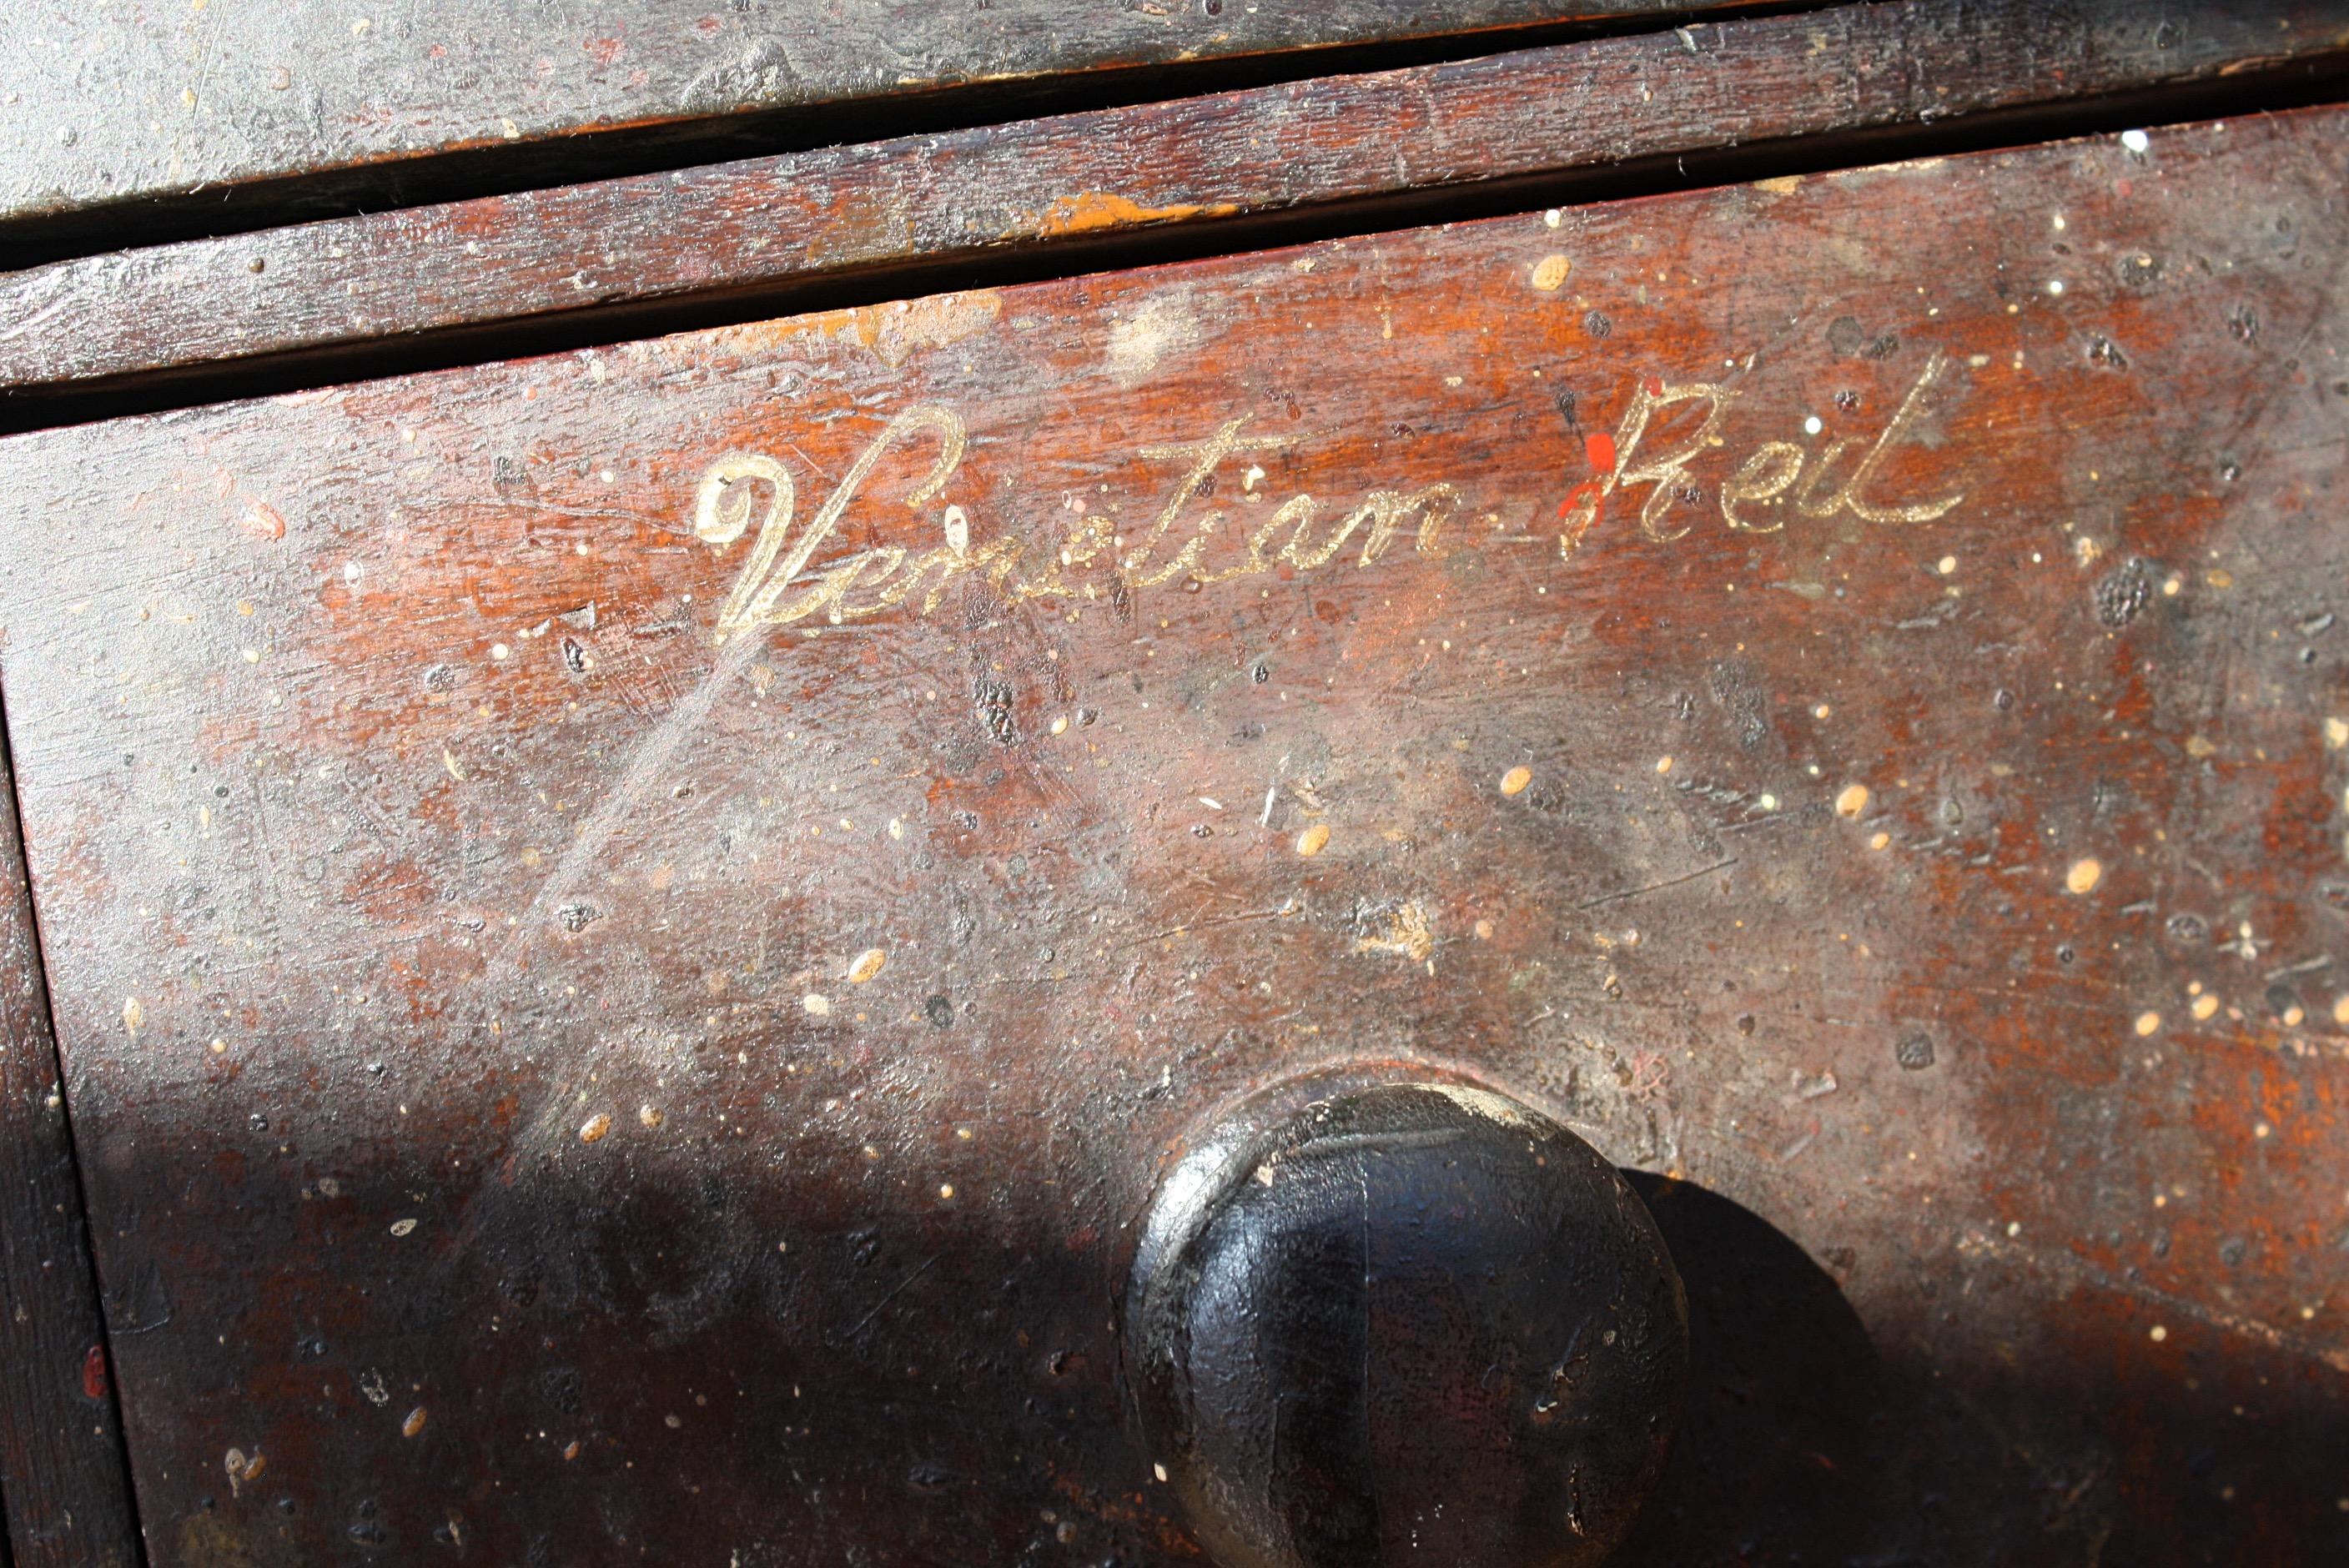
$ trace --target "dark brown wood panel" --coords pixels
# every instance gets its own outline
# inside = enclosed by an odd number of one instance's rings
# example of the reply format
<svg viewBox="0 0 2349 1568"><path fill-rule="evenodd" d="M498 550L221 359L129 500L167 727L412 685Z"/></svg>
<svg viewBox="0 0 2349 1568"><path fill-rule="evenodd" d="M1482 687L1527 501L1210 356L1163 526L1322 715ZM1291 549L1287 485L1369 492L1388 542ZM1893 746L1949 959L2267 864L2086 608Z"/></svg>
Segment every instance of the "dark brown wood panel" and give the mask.
<svg viewBox="0 0 2349 1568"><path fill-rule="evenodd" d="M939 296L0 442L1 646L34 874L150 1547L159 1564L414 1559L728 1564L1191 1562L1195 1551L1128 1426L1112 1324L1133 1224L1167 1154L1213 1106L1271 1076L1354 1057L1433 1060L1506 1088L1638 1169L1689 1284L1697 1368L1682 1447L1630 1561L2328 1562L2348 1552L2344 1065L2349 1062L2349 643L2344 642L2349 114L2313 110L1469 223L1111 276Z"/></svg>
<svg viewBox="0 0 2349 1568"><path fill-rule="evenodd" d="M2336 59L2349 46L2349 9L2334 0L2259 0L2166 34L2137 0L2005 3L1920 0L1609 38L1429 67L1288 85L570 187L90 257L0 277L0 385L26 389L685 296L756 291L780 306L791 287L889 268L1377 197L1611 168L1639 159L1929 121L2237 74L2264 66Z"/></svg>
<svg viewBox="0 0 2349 1568"><path fill-rule="evenodd" d="M0 1564L12 1561L27 1568L129 1568L138 1562L138 1540L67 1114L5 749L0 748L0 794L11 802L0 814L0 1324L5 1324L5 1355L0 1355Z"/></svg>
<svg viewBox="0 0 2349 1568"><path fill-rule="evenodd" d="M1561 22L1710 9L1651 0L1467 0L1442 5L1367 4L1355 0L714 0L698 7L455 0L426 7L247 0L98 5L37 0L0 13L0 224L83 218L72 231L86 242L106 243L108 222L149 223L160 203L179 213L225 212L245 186L278 186L280 200L375 189L378 206L388 185L321 180L337 171L399 178L399 165L453 152L547 150L585 134L722 127L749 114L794 113L803 134L828 140L826 117L912 111L942 88L986 87L999 93L1048 78Z"/></svg>

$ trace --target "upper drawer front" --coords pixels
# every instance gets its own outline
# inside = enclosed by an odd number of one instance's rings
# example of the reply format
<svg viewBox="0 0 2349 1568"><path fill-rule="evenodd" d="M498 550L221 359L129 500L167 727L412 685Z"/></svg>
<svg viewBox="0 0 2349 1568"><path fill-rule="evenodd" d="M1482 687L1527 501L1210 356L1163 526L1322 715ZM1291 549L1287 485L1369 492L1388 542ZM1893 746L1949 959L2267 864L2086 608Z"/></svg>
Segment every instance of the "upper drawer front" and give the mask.
<svg viewBox="0 0 2349 1568"><path fill-rule="evenodd" d="M1629 1164L1682 1176L1740 1205L1659 1202L1692 1293L1701 1359L1678 1466L1633 1557L1665 1563L1792 1539L1822 1554L2004 1556L2052 1528L2067 1553L2314 1562L2341 1542L2343 1044L2344 726L2342 319L2349 116L2313 110L920 300L0 442L7 717L146 1531L158 1563L320 1563L357 1553L504 1563L1174 1563L1192 1549L1126 1424L1112 1304L1161 1156L1206 1108L1271 1073L1349 1056L1435 1057L1511 1086Z"/></svg>
<svg viewBox="0 0 2349 1568"><path fill-rule="evenodd" d="M723 149L837 143L882 126L890 134L985 107L1164 87L1201 64L1308 75L1313 67L1258 57L1444 40L1449 48L1538 26L1683 16L1728 8L1724 0L1457 0L1427 8L1339 0L989 0L942 6L894 0L736 0L701 5L515 5L504 0L440 0L426 13L345 1L201 0L171 6L90 6L28 0L0 14L0 232L36 244L110 248L138 233L215 231L258 209L384 210L470 184L547 185L624 159L679 164Z"/></svg>

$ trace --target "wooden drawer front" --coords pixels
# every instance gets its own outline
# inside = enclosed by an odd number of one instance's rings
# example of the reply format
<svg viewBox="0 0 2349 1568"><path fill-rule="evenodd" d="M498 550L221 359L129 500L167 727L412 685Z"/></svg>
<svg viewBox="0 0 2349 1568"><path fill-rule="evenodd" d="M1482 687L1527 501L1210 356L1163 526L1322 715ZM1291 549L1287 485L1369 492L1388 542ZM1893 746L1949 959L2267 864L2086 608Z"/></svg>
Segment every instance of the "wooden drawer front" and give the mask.
<svg viewBox="0 0 2349 1568"><path fill-rule="evenodd" d="M1400 233L1119 275L957 294L27 437L0 444L7 717L145 1531L159 1563L415 1560L747 1563L1185 1561L1193 1548L1126 1424L1112 1317L1133 1221L1169 1149L1205 1109L1274 1072L1352 1057L1427 1057L1507 1085L1661 1183L1651 1195L1691 1288L1701 1359L1679 1458L1631 1557L1676 1563L1803 1531L1806 1554L2127 1560L2317 1560L2341 1546L2344 920L2343 325L2349 118L2319 109Z"/></svg>

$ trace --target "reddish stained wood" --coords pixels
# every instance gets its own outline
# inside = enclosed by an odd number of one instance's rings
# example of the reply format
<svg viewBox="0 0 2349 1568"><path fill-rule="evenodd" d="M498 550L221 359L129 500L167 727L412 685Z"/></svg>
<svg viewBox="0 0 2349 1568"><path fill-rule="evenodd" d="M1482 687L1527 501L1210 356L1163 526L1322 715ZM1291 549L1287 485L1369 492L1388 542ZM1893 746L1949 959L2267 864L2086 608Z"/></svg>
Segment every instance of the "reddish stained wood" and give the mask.
<svg viewBox="0 0 2349 1568"><path fill-rule="evenodd" d="M1910 6L1877 5L1540 48L1471 61L1309 82L561 188L75 260L1 277L0 387L36 388L685 296L755 290L781 309L792 287L904 265L1408 192L1609 168L1624 161L1786 138L1877 129L2220 76L2260 65L2323 59L2349 46L2349 15L2333 0L2262 0L2168 33L2133 0L1930 1Z"/></svg>
<svg viewBox="0 0 2349 1568"><path fill-rule="evenodd" d="M1542 1105L1651 1182L1697 1312L1698 1394L1674 1473L1630 1559L2322 1561L2336 1554L2349 1336L2341 1317L2349 668L2341 630L2349 114L2328 109L1889 167L825 315L0 442L5 677L67 1066L118 1324L117 1369L156 1562L312 1562L358 1542L419 1556L439 1537L494 1561L1191 1561L1126 1424L1110 1323L1126 1235L1167 1150L1210 1108L1270 1075L1351 1056L1440 1058Z"/></svg>
<svg viewBox="0 0 2349 1568"><path fill-rule="evenodd" d="M50 1019L14 809L0 812L0 1324L5 1324L6 1354L0 1356L0 1559L32 1568L129 1568L140 1560L119 1426L107 1377L105 1345ZM0 751L0 797L13 794L5 750Z"/></svg>
<svg viewBox="0 0 2349 1568"><path fill-rule="evenodd" d="M873 0L670 7L515 5L489 0L359 15L352 7L217 3L151 7L94 6L43 0L0 9L1 224L40 219L103 242L109 223L140 221L159 204L221 211L247 187L312 196L396 189L432 155L482 150L539 154L536 168L563 157L564 144L602 133L722 136L741 115L795 113L814 127L859 109L906 112L946 88L1014 89L1060 77L1572 21L1711 10L1705 0L1462 0L1426 9L1343 0L1146 0L1136 5L1003 0L910 5Z"/></svg>

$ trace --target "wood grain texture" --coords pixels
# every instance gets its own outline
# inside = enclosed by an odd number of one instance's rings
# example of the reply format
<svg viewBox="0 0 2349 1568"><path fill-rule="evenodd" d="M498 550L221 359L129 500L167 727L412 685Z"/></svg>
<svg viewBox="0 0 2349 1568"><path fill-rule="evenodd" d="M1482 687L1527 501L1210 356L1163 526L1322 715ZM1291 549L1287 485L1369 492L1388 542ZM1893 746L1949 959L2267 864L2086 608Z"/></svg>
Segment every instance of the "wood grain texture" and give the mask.
<svg viewBox="0 0 2349 1568"><path fill-rule="evenodd" d="M1442 1063L1513 1093L1636 1168L1688 1284L1698 1366L1680 1452L1626 1561L2339 1561L2349 1341L2339 1289L2349 1148L2349 644L2344 641L2349 115L2325 109L1889 166L991 292L964 293L0 441L0 672L152 1561L304 1564L354 1553L530 1563L1183 1563L1197 1552L1130 1429L1112 1324L1132 1230L1165 1160L1216 1107L1278 1075L1359 1057Z"/></svg>
<svg viewBox="0 0 2349 1568"><path fill-rule="evenodd" d="M759 112L794 111L819 132L813 113L913 103L946 88L981 85L999 90L1044 78L1574 20L1707 9L1651 0L1471 0L1438 6L1335 0L1161 0L1133 4L1061 0L750 0L684 6L456 0L426 7L374 5L360 0L206 0L166 5L84 5L40 0L0 12L0 223L86 216L77 232L103 242L103 214L132 222L162 201L224 210L243 187L309 181L301 190L336 194L367 186L320 181L335 172L400 176L399 166L457 151L536 150L595 133L689 129Z"/></svg>
<svg viewBox="0 0 2349 1568"><path fill-rule="evenodd" d="M129 1568L139 1562L138 1541L54 1038L15 811L0 810L0 1325L5 1325L5 1354L0 1354L0 1558L30 1568ZM5 750L0 748L0 794L14 794Z"/></svg>
<svg viewBox="0 0 2349 1568"><path fill-rule="evenodd" d="M2349 7L2335 0L2261 0L2178 27L2132 0L1920 0L1557 46L1469 61L1308 82L574 186L92 257L0 275L0 389L39 388L566 313L750 291L780 308L792 288L888 268L1394 195L1611 168L1630 160L1772 140L1892 127L2195 80L2349 51Z"/></svg>

